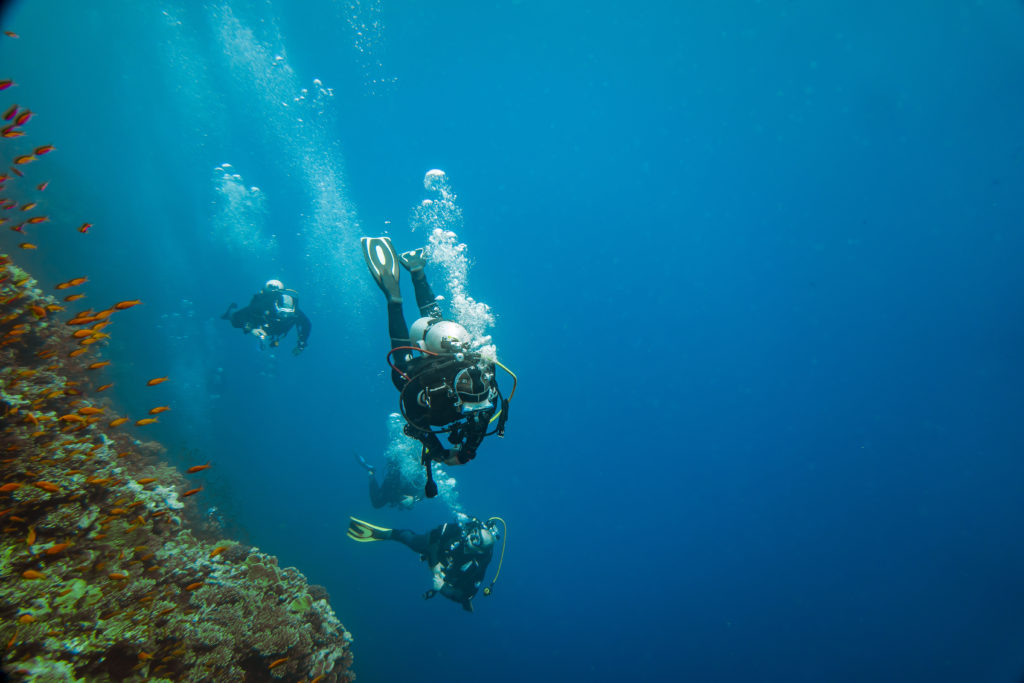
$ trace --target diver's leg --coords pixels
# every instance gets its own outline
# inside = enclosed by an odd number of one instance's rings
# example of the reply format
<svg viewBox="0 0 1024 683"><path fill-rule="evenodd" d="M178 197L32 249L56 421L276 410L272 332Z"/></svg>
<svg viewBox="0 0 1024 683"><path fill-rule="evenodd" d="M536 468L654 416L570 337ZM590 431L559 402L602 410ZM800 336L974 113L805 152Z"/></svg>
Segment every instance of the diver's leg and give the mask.
<svg viewBox="0 0 1024 683"><path fill-rule="evenodd" d="M410 530L402 529L393 529L391 535L390 539L400 542L419 554L427 554L429 549L429 535L425 534L417 534Z"/></svg>
<svg viewBox="0 0 1024 683"><path fill-rule="evenodd" d="M378 509L386 505L387 501L382 489L376 479L375 474L370 473L368 478L369 482L369 495L372 506L376 509Z"/></svg>
<svg viewBox="0 0 1024 683"><path fill-rule="evenodd" d="M404 317L401 300L388 302L388 319L391 349L411 346L408 327ZM392 372L392 380L395 387L401 391L408 379L398 371L404 372L413 357L409 349L394 353L394 365L400 370Z"/></svg>

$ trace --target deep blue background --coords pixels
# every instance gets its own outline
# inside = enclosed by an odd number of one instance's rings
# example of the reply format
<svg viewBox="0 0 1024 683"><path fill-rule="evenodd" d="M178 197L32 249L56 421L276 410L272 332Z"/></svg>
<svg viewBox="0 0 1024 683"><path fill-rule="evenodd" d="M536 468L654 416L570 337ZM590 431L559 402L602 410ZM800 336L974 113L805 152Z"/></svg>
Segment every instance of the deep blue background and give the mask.
<svg viewBox="0 0 1024 683"><path fill-rule="evenodd" d="M91 306L139 296L147 304L117 318L110 353L117 405L140 415L158 395L174 407L151 432L182 466L213 459L204 504L217 505L259 546L329 588L336 611L355 637L356 671L367 681L427 680L966 681L1017 682L1024 671L1023 419L1024 7L1020 2L581 2L388 2L80 3L33 0L14 5L3 22L22 37L0 41L0 76L20 83L0 96L38 111L26 138L2 143L6 155L51 141L59 150L30 169L29 181L52 180L43 198L55 221L32 234L40 250L17 255L47 285L85 273ZM496 590L469 616L449 602L420 600L429 573L404 547L350 543L343 535L348 515L423 530L445 519L437 501L409 513L371 511L353 452L379 462L396 396L382 368L387 341L383 304L358 255L357 236L389 232L403 250L427 239L407 226L428 168L445 169L466 218L460 233L474 262L469 291L494 307L499 354L521 377L505 440L489 440L474 463L455 472L467 511L509 520L509 551ZM263 353L217 318L229 301L244 302L270 276L298 290L314 324L310 348L301 358ZM266 197L265 249L249 249L227 234L213 170L228 162ZM334 91L320 116L292 101L316 77ZM142 379L167 373L174 379L156 390L141 388ZM15 250L20 237L5 230L2 247ZM73 230L86 219L97 227L86 237Z"/></svg>

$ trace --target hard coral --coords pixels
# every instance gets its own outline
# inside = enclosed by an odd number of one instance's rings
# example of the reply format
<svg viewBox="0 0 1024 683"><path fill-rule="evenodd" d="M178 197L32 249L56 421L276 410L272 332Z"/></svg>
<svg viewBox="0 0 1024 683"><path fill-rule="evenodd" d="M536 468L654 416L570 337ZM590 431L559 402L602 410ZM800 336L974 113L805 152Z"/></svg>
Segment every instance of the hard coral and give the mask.
<svg viewBox="0 0 1024 683"><path fill-rule="evenodd" d="M0 524L7 525L0 537L0 641L7 644L4 669L13 681L272 681L322 678L323 683L351 681L351 638L329 606L324 590L308 586L300 571L277 567L277 559L234 541L209 542L189 530L185 513L194 503L178 494L185 478L159 459L165 449L155 442L138 443L97 412L112 398L95 399L86 364L68 353L80 349L70 327L56 323L57 302L42 295L31 279L0 255L0 443ZM103 345L88 346L93 355Z"/></svg>

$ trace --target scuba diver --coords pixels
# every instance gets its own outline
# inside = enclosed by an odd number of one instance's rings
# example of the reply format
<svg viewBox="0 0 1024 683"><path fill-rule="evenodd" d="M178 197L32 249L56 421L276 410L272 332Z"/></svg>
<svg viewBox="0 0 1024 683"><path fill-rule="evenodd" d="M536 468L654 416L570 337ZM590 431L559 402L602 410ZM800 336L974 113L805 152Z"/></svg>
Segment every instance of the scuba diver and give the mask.
<svg viewBox="0 0 1024 683"><path fill-rule="evenodd" d="M496 521L505 521L498 517L491 517L485 522L462 515L459 521L445 523L424 534L417 534L411 530L382 528L351 517L347 535L354 540L361 542L390 540L400 542L419 554L430 568L433 576L432 587L423 594L424 599L431 599L439 592L445 597L462 605L463 609L473 612L472 600L482 584L493 553L495 540L500 537ZM503 539L502 553L496 573L490 584L484 588L484 595L490 595L500 572L505 546Z"/></svg>
<svg viewBox="0 0 1024 683"><path fill-rule="evenodd" d="M237 303L232 303L221 317L230 321L233 327L242 329L245 334L252 334L259 340L261 350L266 342L272 347L277 347L282 339L294 325L297 329L298 342L291 354L298 355L306 348L311 330L311 323L308 317L299 309L297 293L293 290L284 288L280 280L273 279L266 282L263 289L254 295L249 305L236 311Z"/></svg>
<svg viewBox="0 0 1024 683"><path fill-rule="evenodd" d="M406 419L405 433L422 443L421 461L426 469L425 495L430 499L438 495L430 462L435 461L450 465L464 464L473 458L484 437L493 433L503 436L508 413L508 404L515 391L515 375L499 362L490 360L471 350L469 332L460 324L444 319L424 271L425 262L422 247L397 256L389 237L362 237L361 242L363 254L372 275L386 297L391 348L387 358L392 370L392 381L400 393L399 404L402 415ZM404 317L399 282L399 262L409 272L412 279L420 317L408 328ZM495 364L513 375L514 385L508 398L503 397L495 378ZM438 434L447 434L450 449L442 445Z"/></svg>
<svg viewBox="0 0 1024 683"><path fill-rule="evenodd" d="M386 470L382 484L377 482L376 469L372 466L360 455L356 455L357 462L368 471L369 496L372 506L376 509L388 506L410 511L416 503L422 500L421 491L421 484L408 480L396 461L389 459L386 466Z"/></svg>

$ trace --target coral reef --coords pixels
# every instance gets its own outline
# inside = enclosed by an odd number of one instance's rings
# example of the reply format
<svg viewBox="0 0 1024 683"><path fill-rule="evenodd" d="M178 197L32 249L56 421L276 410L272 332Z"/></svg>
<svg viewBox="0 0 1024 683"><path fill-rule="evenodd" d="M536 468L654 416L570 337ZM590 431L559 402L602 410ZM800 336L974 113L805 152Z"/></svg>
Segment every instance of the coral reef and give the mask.
<svg viewBox="0 0 1024 683"><path fill-rule="evenodd" d="M129 307L118 304L102 312L87 310L59 323L64 306L38 290L35 281L0 255L0 412L3 416L0 438L0 643L5 671L12 681L300 681L321 683L351 681L351 637L332 611L323 588L309 585L297 569L278 567L276 558L234 541L208 539L188 522L196 490L186 475L160 461L160 444L141 442L130 434L131 424L115 417L109 395L100 392L96 355L106 342L105 324L111 315Z"/></svg>

